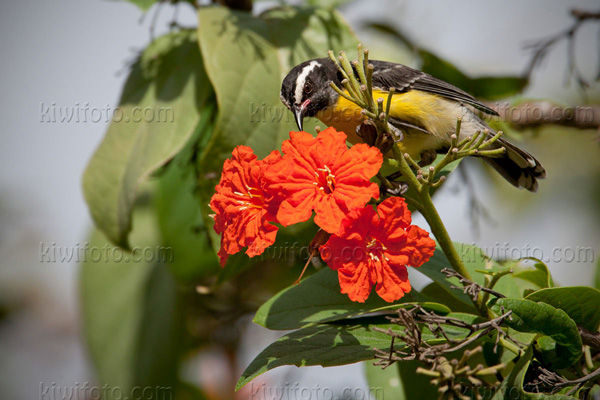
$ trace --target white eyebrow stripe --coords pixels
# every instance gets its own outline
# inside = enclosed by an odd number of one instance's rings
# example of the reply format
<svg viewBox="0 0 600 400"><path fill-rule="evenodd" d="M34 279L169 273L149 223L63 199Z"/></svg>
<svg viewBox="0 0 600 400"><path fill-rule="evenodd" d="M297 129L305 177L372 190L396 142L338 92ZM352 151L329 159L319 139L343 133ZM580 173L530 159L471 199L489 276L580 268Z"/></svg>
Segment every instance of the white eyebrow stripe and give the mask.
<svg viewBox="0 0 600 400"><path fill-rule="evenodd" d="M322 65L318 62L314 60L307 65L303 68L296 81L295 94L295 100L296 104L300 104L302 99L302 93L305 82L308 76L312 70L316 67Z"/></svg>

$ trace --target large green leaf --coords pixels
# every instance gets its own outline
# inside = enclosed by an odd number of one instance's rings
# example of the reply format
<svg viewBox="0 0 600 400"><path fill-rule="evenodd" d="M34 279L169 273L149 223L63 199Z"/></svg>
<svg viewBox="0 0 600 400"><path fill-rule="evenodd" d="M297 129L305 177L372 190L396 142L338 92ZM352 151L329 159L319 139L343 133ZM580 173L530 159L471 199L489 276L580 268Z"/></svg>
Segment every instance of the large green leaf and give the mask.
<svg viewBox="0 0 600 400"><path fill-rule="evenodd" d="M164 258L157 247L158 237L153 218L149 213L150 209L146 208L136 214L136 225L132 235L132 244L139 247L139 252L129 253L111 245L98 230L92 235L87 258L81 268L80 281L81 305L84 334L92 361L101 384L120 388L123 393L127 393L137 386L165 387L173 391L177 381L178 359L181 352L181 334L183 327L175 283L165 264L159 261ZM107 391L108 398L120 398L118 392ZM156 251L151 258L145 248Z"/></svg>
<svg viewBox="0 0 600 400"><path fill-rule="evenodd" d="M458 300L445 290L441 285L436 282L431 282L420 291L421 294L431 299L435 299L435 301L445 305L450 309L455 312L475 312L475 308L474 308L472 303L470 304L464 303Z"/></svg>
<svg viewBox="0 0 600 400"><path fill-rule="evenodd" d="M406 328L395 324L390 324L384 315L374 316L350 319L324 324L312 325L292 332L283 336L263 350L252 362L243 373L237 385L238 389L262 373L282 365L294 365L299 367L317 365L325 367L343 365L376 358L373 348L388 351L391 343L391 337L375 328L402 333ZM462 339L471 334L469 329L447 325L445 330L448 337L453 340ZM421 340L432 345L446 342L446 339L434 335L427 326L422 326ZM449 313L449 317L456 318L469 324L481 322L481 318L475 315L459 313ZM400 350L404 348L404 342L397 340L394 346L394 350Z"/></svg>
<svg viewBox="0 0 600 400"><path fill-rule="evenodd" d="M532 349L530 346L525 353L516 363L510 375L505 379L493 398L492 400L510 400L514 399L533 400L572 400L576 398L568 396L556 394L533 393L527 392L522 388L527 371L532 359L533 353Z"/></svg>
<svg viewBox="0 0 600 400"><path fill-rule="evenodd" d="M356 51L357 40L347 25L335 10L283 7L270 10L257 17L247 13L233 11L220 7L204 7L199 10L198 34L201 52L204 56L206 70L215 89L219 106L219 113L215 134L200 158L200 169L213 178L201 181L201 190L209 197L219 177L223 160L229 157L233 148L239 145L248 145L261 157L278 148L283 140L287 139L290 131L296 129L292 114L282 104L279 96L282 80L292 67L308 59L326 56L329 49Z"/></svg>
<svg viewBox="0 0 600 400"><path fill-rule="evenodd" d="M384 301L373 291L365 303L352 302L347 295L341 293L337 273L329 268L324 268L303 281L298 285L288 287L270 299L260 307L255 316L254 322L269 329L282 330L300 328L309 324L338 320L371 312L399 308L402 303L408 303L427 300L415 290L407 294L399 301L391 304ZM423 306L442 314L447 314L451 310L441 304L433 303L422 303Z"/></svg>
<svg viewBox="0 0 600 400"><path fill-rule="evenodd" d="M212 219L209 226L205 225L206 220L203 216L201 206L209 202L198 198L197 187L197 173L194 161L199 145L212 135L213 122L211 116L215 111L217 103L207 105L202 111L201 121L196 133L190 142L165 169L158 182L155 199L158 220L161 233L162 243L172 249L173 256L169 263L172 271L177 278L188 282L192 280L214 275L221 270L216 254L213 248L211 235L213 231Z"/></svg>
<svg viewBox="0 0 600 400"><path fill-rule="evenodd" d="M190 139L200 120L200 111L205 103L213 98L213 90L204 71L202 59L195 36L195 31L185 30L160 37L152 42L133 66L124 88L120 103L120 113L116 113L104 139L94 154L84 174L83 181L84 195L96 226L115 244L127 247L127 235L131 228L131 214L138 187L148 176L172 159Z"/></svg>
<svg viewBox="0 0 600 400"><path fill-rule="evenodd" d="M567 313L571 319L573 319L577 325L581 325L591 332L596 332L600 324L600 290L590 287L578 286L576 287L566 287L552 288L539 290L530 294L526 299L538 302L542 302L550 305Z"/></svg>
<svg viewBox="0 0 600 400"><path fill-rule="evenodd" d="M506 320L506 324L517 331L524 332L538 333L548 336L556 342L556 357L549 361L553 369L561 369L571 366L578 360L582 353L582 345L576 324L564 311L555 308L545 303L537 303L531 300L521 299L501 298L490 301L491 309L499 315L508 311L512 311L511 318Z"/></svg>
<svg viewBox="0 0 600 400"><path fill-rule="evenodd" d="M262 373L282 365L294 365L300 367L304 366L319 365L326 367L343 365L373 359L375 354L373 349L389 349L391 342L391 336L372 329L376 326L383 329L401 330L399 326L382 323L375 325L358 321L351 325L334 324L316 325L295 331L283 336L263 350L246 369L237 383L236 389L240 388ZM397 341L394 348L398 350L404 348L403 344ZM422 340L434 340L430 336L424 335Z"/></svg>

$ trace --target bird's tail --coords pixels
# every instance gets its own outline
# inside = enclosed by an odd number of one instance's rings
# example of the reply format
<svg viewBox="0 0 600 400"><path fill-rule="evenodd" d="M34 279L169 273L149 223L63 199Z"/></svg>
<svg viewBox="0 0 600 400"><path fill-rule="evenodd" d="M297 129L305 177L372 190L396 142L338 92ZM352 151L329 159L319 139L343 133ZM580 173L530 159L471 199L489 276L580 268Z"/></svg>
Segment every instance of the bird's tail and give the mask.
<svg viewBox="0 0 600 400"><path fill-rule="evenodd" d="M538 185L537 179L542 179L546 177L546 172L544 168L537 159L527 152L501 138L495 144L497 148L502 147L506 147L506 152L504 156L495 158L487 157L483 157L485 161L506 179L509 183L518 188L524 188L532 192L537 191Z"/></svg>

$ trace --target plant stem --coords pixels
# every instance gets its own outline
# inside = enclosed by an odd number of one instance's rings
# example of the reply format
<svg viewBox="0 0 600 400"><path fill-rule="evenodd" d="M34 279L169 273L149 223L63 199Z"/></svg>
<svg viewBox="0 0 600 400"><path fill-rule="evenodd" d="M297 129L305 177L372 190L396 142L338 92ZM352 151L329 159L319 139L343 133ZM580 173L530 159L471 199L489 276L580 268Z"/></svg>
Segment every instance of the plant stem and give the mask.
<svg viewBox="0 0 600 400"><path fill-rule="evenodd" d="M432 201L428 188L425 188L420 191L420 198L423 209L422 213L428 223L442 250L448 259L453 269L467 279L472 281L472 277L462 261L443 223L439 214Z"/></svg>
<svg viewBox="0 0 600 400"><path fill-rule="evenodd" d="M507 340L501 337L500 339L499 337L499 343L505 348L513 353L518 356L522 355L522 351L519 347Z"/></svg>
<svg viewBox="0 0 600 400"><path fill-rule="evenodd" d="M462 261L446 229L438 212L434 205L429 192L430 185L422 184L413 173L405 157L401 152L397 144L395 144L392 149L394 155L398 163L398 167L403 176L407 179L408 183L414 188L418 196L421 214L424 216L432 232L453 269L468 280L473 280L468 270ZM478 296L474 303L482 316L489 317L489 314L481 296Z"/></svg>
<svg viewBox="0 0 600 400"><path fill-rule="evenodd" d="M422 210L421 210L433 233L450 263L453 269L467 279L472 280L469 272L464 265L458 254L440 217L433 203L430 195L428 186L420 183L416 178L409 166L405 158L401 153L397 145L395 145L393 150L400 170L405 178L410 181L409 183L417 192Z"/></svg>
<svg viewBox="0 0 600 400"><path fill-rule="evenodd" d="M499 280L499 279L508 274L512 274L512 269L508 269L508 270L496 273L490 278L489 275L486 275L486 286L488 289L492 289ZM483 303L487 303L488 297L489 299L489 294L490 293L486 292L483 295L483 300L482 298Z"/></svg>

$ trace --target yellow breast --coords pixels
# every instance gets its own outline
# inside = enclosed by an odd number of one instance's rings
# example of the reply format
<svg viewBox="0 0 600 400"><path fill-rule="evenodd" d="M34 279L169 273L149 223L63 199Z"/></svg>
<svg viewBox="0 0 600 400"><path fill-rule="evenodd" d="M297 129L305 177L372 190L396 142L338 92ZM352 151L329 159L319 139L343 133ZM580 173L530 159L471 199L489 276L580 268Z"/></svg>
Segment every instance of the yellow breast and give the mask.
<svg viewBox="0 0 600 400"><path fill-rule="evenodd" d="M460 115L460 111L456 104L441 97L415 90L404 93L396 94L392 97L390 116L400 120L423 128L431 134L426 134L418 130L412 129L402 129L405 138L399 144L403 152L407 152L413 157L418 158L424 150L433 149L438 149L448 142L449 136L453 133L456 119ZM340 96L336 105L321 111L317 114L317 118L329 126L333 126L336 130L345 132L351 144L362 141L356 136L356 129L364 119L360 107ZM383 98L385 105L388 97L388 92L373 90L373 99Z"/></svg>

